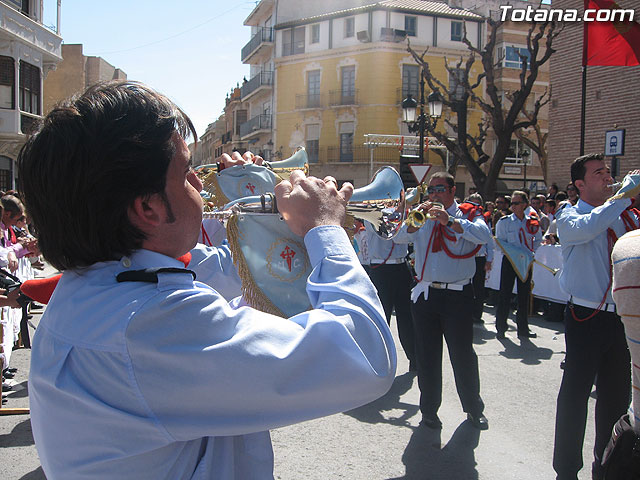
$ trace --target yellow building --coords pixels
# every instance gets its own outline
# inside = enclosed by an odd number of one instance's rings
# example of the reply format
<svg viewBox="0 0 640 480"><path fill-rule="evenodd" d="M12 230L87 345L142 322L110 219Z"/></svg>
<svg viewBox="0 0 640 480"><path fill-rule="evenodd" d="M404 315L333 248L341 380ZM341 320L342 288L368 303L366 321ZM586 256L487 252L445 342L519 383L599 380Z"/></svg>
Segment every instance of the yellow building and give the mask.
<svg viewBox="0 0 640 480"><path fill-rule="evenodd" d="M407 50L407 38L415 50L421 52L428 48L426 58L432 71L452 92L456 87L456 78L445 70L445 58L453 67L467 51L462 39L465 23L468 38L476 45L483 40L483 19L470 11L449 7L446 3L405 0L390 0L363 7L358 7L275 24L275 70L274 95L276 104L273 131L276 154L286 159L300 145L306 146L311 162L311 174L318 176L332 175L341 181L352 181L357 188L369 183L371 166L394 165L397 169L403 144L402 139L396 147L377 147L372 151L365 145L365 134L411 135L402 120L401 102L410 93L418 99L420 69ZM444 168L442 158L429 150L424 159L440 169ZM471 133L480 120L482 112L470 107L469 122ZM460 183L467 181L464 168L455 179ZM439 127L444 133L444 123L441 119ZM471 74L479 73L479 64ZM445 111L443 117L451 114Z"/></svg>

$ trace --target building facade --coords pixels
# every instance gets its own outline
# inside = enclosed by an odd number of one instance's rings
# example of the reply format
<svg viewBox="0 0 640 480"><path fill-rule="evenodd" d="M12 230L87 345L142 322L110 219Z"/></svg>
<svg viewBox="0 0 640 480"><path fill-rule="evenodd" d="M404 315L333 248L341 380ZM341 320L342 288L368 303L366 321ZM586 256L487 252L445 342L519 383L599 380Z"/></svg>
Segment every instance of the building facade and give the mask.
<svg viewBox="0 0 640 480"><path fill-rule="evenodd" d="M320 177L331 175L342 181L350 181L357 187L369 184L371 171L383 165L399 166L400 155L407 152L402 141L402 136L413 136L402 121L401 102L410 94L419 99L420 68L407 50L407 39L417 52L427 51L425 58L434 74L453 92L457 87L457 79L445 69L445 60L453 67L467 50L462 40L465 23L468 38L475 45L482 41L482 18L468 10L451 8L444 3L392 0L275 24L276 72L276 117L274 135L276 148L285 159L300 145L305 145L310 158L312 174ZM365 145L365 134L383 134L401 136L396 146L371 149ZM444 164L440 156L429 150L424 160L443 170ZM476 126L481 118L481 111L471 106L469 113L469 126ZM439 128L446 132L445 124L441 120ZM471 74L478 74L477 66Z"/></svg>
<svg viewBox="0 0 640 480"><path fill-rule="evenodd" d="M53 106L59 102L70 97L75 94L83 92L88 87L99 82L114 80L127 80L126 73L110 64L101 57L83 55L83 44L63 44L62 49L62 61L55 70L48 75L44 83L44 113L49 112Z"/></svg>
<svg viewBox="0 0 640 480"><path fill-rule="evenodd" d="M585 153L603 153L605 149L605 133L610 130L624 129L626 133L624 155L620 156L620 180L628 171L640 168L640 109L636 108L640 97L637 87L640 83L640 67L612 66L588 66L587 73L585 138ZM556 42L557 52L551 59L551 78L553 93L549 117L550 126L549 141L549 179L563 190L570 179L570 164L580 153L582 54L584 22L566 22L564 30ZM574 8L582 12L584 6L582 0L554 0L554 8ZM637 3L621 0L619 8L633 8Z"/></svg>
<svg viewBox="0 0 640 480"><path fill-rule="evenodd" d="M38 0L2 0L0 4L0 15L2 19L0 23L0 190L15 189L17 174L15 161L19 151L35 121L40 118L43 112L43 80L52 69L62 60L61 53L62 38L43 24L42 2ZM60 7L58 3L58 20L60 17Z"/></svg>

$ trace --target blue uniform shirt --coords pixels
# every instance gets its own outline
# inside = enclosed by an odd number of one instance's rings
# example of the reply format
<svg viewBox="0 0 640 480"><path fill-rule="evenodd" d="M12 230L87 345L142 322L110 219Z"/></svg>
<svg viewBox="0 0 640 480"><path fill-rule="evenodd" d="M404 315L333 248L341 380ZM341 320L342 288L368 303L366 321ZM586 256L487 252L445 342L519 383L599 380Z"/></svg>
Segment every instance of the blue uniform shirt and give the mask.
<svg viewBox="0 0 640 480"><path fill-rule="evenodd" d="M529 250L534 251L539 247L542 237L542 229L539 225L534 235L527 230L527 222L531 217L525 214L521 221L514 213L499 219L496 225L496 237L501 241L520 246Z"/></svg>
<svg viewBox="0 0 640 480"><path fill-rule="evenodd" d="M369 254L370 264L379 264L384 263L391 264L402 263L409 252L406 244L399 244L391 240L384 239L375 233L375 230L369 222L365 222L366 230L369 234L368 238Z"/></svg>
<svg viewBox="0 0 640 480"><path fill-rule="evenodd" d="M427 256L427 247L433 230L438 222L429 219L422 228L412 233L407 233L407 225L403 226L400 232L393 240L397 243L413 243L415 254L415 270L419 281L425 285L418 285L414 288L414 292L424 291L424 289L429 283L436 282L467 284L475 272L475 260L474 256L464 259L450 258L444 250L433 252L431 245ZM474 250L478 244L485 244L491 241L491 233L482 215L478 215L471 221L467 219L465 214L458 208L458 204L454 201L447 211L449 215L456 217L464 232L460 234L447 227L450 234L455 234L456 242L445 240L448 248L455 255L467 254ZM427 263L423 270L426 255ZM418 298L412 294L414 301Z"/></svg>
<svg viewBox="0 0 640 480"><path fill-rule="evenodd" d="M304 236L312 268L306 289L313 309L285 320L247 307L233 309L219 293L185 273L160 273L158 283L117 282L115 276L122 271L159 267L182 267L181 262L152 251L139 250L119 261L98 263L80 271L65 271L34 334L29 383L32 427L37 448L45 474L50 480L105 479L273 479L273 455L268 430L357 407L384 395L394 380L396 364L395 346L374 287L360 265L342 227L323 226L313 229ZM178 368L181 374L170 376Z"/></svg>
<svg viewBox="0 0 640 480"><path fill-rule="evenodd" d="M619 199L594 208L583 200L579 200L575 206L568 205L556 214L557 229L561 245L563 260L563 268L560 274L559 283L561 288L570 296L597 304L601 302L606 292L606 303L612 303L611 291L606 291L610 281L610 267L611 263L607 229L612 228L618 237L622 236L626 231L625 227L620 215L630 204L630 199ZM638 220L633 213L631 214L636 224Z"/></svg>

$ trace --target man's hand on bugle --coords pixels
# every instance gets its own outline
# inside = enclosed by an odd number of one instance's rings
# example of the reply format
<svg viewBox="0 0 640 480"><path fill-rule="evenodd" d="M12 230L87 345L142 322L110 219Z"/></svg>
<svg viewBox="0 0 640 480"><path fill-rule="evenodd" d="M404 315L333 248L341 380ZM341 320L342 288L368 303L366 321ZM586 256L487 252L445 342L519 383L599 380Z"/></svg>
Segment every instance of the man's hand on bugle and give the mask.
<svg viewBox="0 0 640 480"><path fill-rule="evenodd" d="M346 205L353 192L353 186L349 183L345 183L340 190L337 190L337 183L334 177L326 177L322 179L314 177L307 177L302 171L296 170L292 172L289 180L284 180L275 187L275 193L279 210L289 227L295 234L303 236L314 227L324 225L342 225L346 214Z"/></svg>

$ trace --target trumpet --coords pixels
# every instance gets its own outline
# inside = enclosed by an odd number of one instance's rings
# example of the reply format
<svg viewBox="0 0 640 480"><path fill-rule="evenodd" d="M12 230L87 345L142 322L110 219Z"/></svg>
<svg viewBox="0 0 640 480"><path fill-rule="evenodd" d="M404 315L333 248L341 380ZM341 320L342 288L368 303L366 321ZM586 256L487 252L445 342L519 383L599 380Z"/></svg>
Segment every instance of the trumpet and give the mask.
<svg viewBox="0 0 640 480"><path fill-rule="evenodd" d="M425 223L429 219L435 219L435 216L424 212L418 207L410 211L407 215L405 222L408 226L416 228L421 228ZM444 205L438 202L432 202L431 204L432 208L437 208L444 209Z"/></svg>

